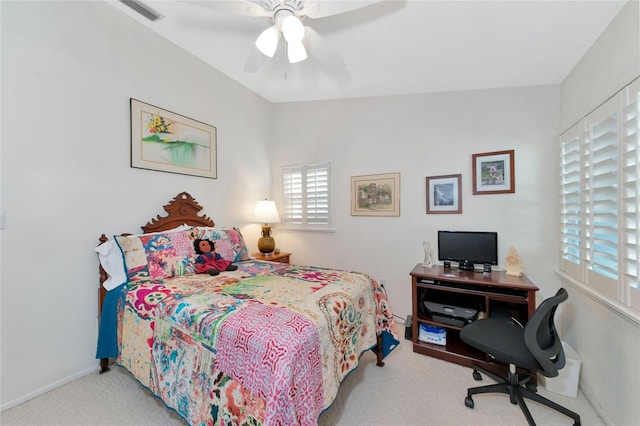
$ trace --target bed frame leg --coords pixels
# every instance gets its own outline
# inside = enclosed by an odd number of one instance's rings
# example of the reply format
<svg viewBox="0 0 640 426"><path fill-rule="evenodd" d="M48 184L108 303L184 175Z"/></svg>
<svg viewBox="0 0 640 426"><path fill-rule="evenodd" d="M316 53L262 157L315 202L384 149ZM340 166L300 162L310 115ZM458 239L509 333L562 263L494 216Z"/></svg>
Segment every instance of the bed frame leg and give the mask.
<svg viewBox="0 0 640 426"><path fill-rule="evenodd" d="M100 361L100 366L101 368L99 374L102 374L106 372L110 371L110 370L109 366L108 368L109 360L108 358L101 358Z"/></svg>
<svg viewBox="0 0 640 426"><path fill-rule="evenodd" d="M383 362L382 357L382 335L378 335L377 338L377 344L375 352L376 352L377 360L376 365L380 367L383 367L385 363Z"/></svg>

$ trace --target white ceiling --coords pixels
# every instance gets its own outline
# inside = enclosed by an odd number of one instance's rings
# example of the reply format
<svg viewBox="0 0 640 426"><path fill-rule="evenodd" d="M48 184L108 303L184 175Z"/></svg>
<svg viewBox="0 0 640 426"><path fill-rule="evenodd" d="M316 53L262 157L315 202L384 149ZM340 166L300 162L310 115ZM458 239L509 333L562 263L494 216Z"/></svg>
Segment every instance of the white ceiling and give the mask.
<svg viewBox="0 0 640 426"><path fill-rule="evenodd" d="M281 102L393 95L522 86L558 84L563 80L623 6L626 0L542 0L530 1L514 0L486 1L387 0L342 14L319 19L304 19L304 24L316 30L346 62L346 68L338 72L329 72L314 57L297 64L289 64L282 48L254 74L243 70L250 54L255 54L254 39L272 23L266 18L240 16L170 0L142 0L165 17L152 23L118 1L108 0L113 6L197 56L226 75L272 102Z"/></svg>

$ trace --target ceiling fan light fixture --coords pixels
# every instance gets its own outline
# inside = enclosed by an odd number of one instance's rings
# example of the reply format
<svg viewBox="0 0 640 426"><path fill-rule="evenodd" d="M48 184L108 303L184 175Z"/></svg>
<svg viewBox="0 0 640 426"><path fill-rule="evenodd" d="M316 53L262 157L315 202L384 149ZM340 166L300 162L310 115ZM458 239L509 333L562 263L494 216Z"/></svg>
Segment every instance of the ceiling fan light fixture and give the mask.
<svg viewBox="0 0 640 426"><path fill-rule="evenodd" d="M288 58L290 63L295 63L303 61L307 58L307 53L301 40L296 42L287 42L287 48Z"/></svg>
<svg viewBox="0 0 640 426"><path fill-rule="evenodd" d="M273 57L277 48L278 43L279 39L279 32L276 25L275 25L268 28L262 32L256 40L255 45L265 56L269 57Z"/></svg>
<svg viewBox="0 0 640 426"><path fill-rule="evenodd" d="M294 15L287 15L282 22L282 31L285 38L287 42L298 42L302 41L305 32L304 27L300 19Z"/></svg>

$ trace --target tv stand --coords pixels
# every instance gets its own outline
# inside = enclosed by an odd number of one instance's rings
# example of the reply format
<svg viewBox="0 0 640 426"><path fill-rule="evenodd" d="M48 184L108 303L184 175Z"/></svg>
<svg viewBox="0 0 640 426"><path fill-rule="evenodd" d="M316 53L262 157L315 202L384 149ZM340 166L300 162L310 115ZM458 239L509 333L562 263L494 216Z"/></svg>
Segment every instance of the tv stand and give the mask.
<svg viewBox="0 0 640 426"><path fill-rule="evenodd" d="M493 363L486 354L473 348L462 341L458 335L462 327L442 322L439 317L434 318L424 307L424 301L431 301L459 307L477 309L479 317L500 316L510 317L525 325L535 310L535 293L539 290L528 278L511 276L501 271L483 272L449 269L439 266L425 267L421 263L416 265L410 274L412 278L412 335L413 351L466 366L471 367L475 364L506 377L509 366ZM421 324L446 328L446 345L438 345L419 341L419 328ZM520 373L530 374L534 383L536 378L534 372L520 371Z"/></svg>

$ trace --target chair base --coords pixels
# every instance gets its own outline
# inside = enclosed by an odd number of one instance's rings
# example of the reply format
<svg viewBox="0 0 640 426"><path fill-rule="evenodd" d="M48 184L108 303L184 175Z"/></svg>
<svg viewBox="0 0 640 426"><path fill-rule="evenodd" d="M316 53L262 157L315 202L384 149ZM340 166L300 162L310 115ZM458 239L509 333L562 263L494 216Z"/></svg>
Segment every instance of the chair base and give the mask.
<svg viewBox="0 0 640 426"><path fill-rule="evenodd" d="M498 383L479 387L469 388L467 396L465 400L465 405L470 408L474 408L473 395L487 393L504 393L510 395L510 403L519 405L530 426L536 425L526 404L524 398L530 399L553 409L573 419L574 421L574 426L580 426L580 416L576 413L536 393L536 386L528 382L532 379L528 376L520 381L514 365L510 365L508 378L503 378L481 367L473 365L473 375L476 380L482 380L480 372L494 379Z"/></svg>

